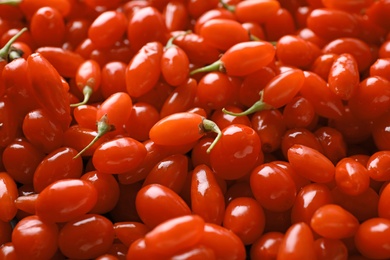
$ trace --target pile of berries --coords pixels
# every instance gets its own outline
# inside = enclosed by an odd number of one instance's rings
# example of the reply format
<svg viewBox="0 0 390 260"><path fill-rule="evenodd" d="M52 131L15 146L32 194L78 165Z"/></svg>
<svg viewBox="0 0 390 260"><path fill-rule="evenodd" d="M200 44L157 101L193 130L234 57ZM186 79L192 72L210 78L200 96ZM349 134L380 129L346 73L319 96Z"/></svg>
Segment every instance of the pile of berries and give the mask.
<svg viewBox="0 0 390 260"><path fill-rule="evenodd" d="M390 259L390 96L390 0L42 0L0 0L0 209L0 260L50 260L81 259L112 260L160 259L193 260L232 259L323 260L328 259L347 260Z"/></svg>

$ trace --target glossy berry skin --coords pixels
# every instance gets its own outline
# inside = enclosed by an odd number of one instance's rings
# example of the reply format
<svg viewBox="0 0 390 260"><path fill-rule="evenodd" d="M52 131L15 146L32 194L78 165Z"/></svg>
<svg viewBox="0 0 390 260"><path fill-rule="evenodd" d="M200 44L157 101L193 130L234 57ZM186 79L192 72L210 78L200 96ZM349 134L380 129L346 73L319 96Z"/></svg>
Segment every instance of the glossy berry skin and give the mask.
<svg viewBox="0 0 390 260"><path fill-rule="evenodd" d="M128 94L133 97L137 97L141 96L151 90L157 82L159 78L161 71L161 60L163 52L163 45L159 42L149 42L140 49L134 56L127 66L125 75L126 79L126 86Z"/></svg>
<svg viewBox="0 0 390 260"><path fill-rule="evenodd" d="M193 213L198 215L202 217L207 223L212 223L216 224L221 225L224 217L225 210L225 206L224 195L219 185L214 173L208 166L204 165L198 165L192 172L190 190L191 208Z"/></svg>
<svg viewBox="0 0 390 260"><path fill-rule="evenodd" d="M296 96L288 103L286 105L283 110L283 117L286 124L287 128L310 128L317 123L317 116L315 112L312 104L306 99L301 96Z"/></svg>
<svg viewBox="0 0 390 260"><path fill-rule="evenodd" d="M389 145L388 138L388 133L387 128L386 128L390 119L390 117L386 114L375 120L375 121L372 127L372 134L376 147L377 147L382 150L388 150Z"/></svg>
<svg viewBox="0 0 390 260"><path fill-rule="evenodd" d="M11 224L7 222L0 221L0 227L1 233L0 238L0 242L2 245L11 241L11 237L12 231L13 230Z"/></svg>
<svg viewBox="0 0 390 260"><path fill-rule="evenodd" d="M320 51L318 47L303 39L296 36L286 35L282 37L277 41L276 50L276 56L283 64L301 68L306 68L310 66L314 61L316 59L319 52Z"/></svg>
<svg viewBox="0 0 390 260"><path fill-rule="evenodd" d="M256 71L269 64L274 58L275 54L275 50L273 46L269 43L262 41L249 41L236 44L227 50L222 56L220 60L223 65L224 69L228 75L233 76L244 76Z"/></svg>
<svg viewBox="0 0 390 260"><path fill-rule="evenodd" d="M214 8L216 9L212 9L202 14L196 21L194 28L194 32L198 34L199 34L201 27L202 29L203 24L212 19L218 18L234 20L235 18L234 14L226 9L224 8Z"/></svg>
<svg viewBox="0 0 390 260"><path fill-rule="evenodd" d="M221 226L214 224L210 223L206 223L204 228L204 232L202 237L199 243L207 247L212 249L217 259L224 259L228 258L233 259L245 259L246 253L244 245L239 237L233 232Z"/></svg>
<svg viewBox="0 0 390 260"><path fill-rule="evenodd" d="M263 102L275 108L280 108L284 106L291 101L294 97L301 89L304 83L305 79L303 71L299 69L292 69L285 72L283 72L277 75L271 80L268 83L265 87L263 95L264 97Z"/></svg>
<svg viewBox="0 0 390 260"><path fill-rule="evenodd" d="M364 8L367 8L374 2L370 0L361 1L361 2L350 1L346 1L343 3L340 2L335 0L324 0L326 1L322 1L324 6L330 8L340 9L343 10L355 12L353 11L359 11Z"/></svg>
<svg viewBox="0 0 390 260"><path fill-rule="evenodd" d="M36 204L36 214L42 219L53 222L66 222L83 215L90 211L95 205L97 201L97 192L95 187L90 183L86 181L77 179L64 179L55 182L46 187L39 195Z"/></svg>
<svg viewBox="0 0 390 260"><path fill-rule="evenodd" d="M178 45L180 47L186 52L189 59L191 63L202 65L210 64L219 58L220 52L217 48L214 48L210 46L205 42L204 38L197 34L193 33L189 33L179 37L174 40L174 44Z"/></svg>
<svg viewBox="0 0 390 260"><path fill-rule="evenodd" d="M150 230L146 225L140 222L134 221L123 221L121 222L116 222L114 223L114 227L115 237L119 239L121 243L128 247L135 241L140 238L143 238Z"/></svg>
<svg viewBox="0 0 390 260"><path fill-rule="evenodd" d="M334 177L335 171L335 167L331 161L318 151L306 146L302 145L294 145L288 149L287 156L290 163L294 170L301 175L315 182L322 183L326 183L332 181Z"/></svg>
<svg viewBox="0 0 390 260"><path fill-rule="evenodd" d="M188 166L189 161L187 156L180 154L173 154L163 159L154 166L147 176L143 183L144 186L149 184L156 183L163 185L171 189L177 193L180 193L183 189L184 184L187 178Z"/></svg>
<svg viewBox="0 0 390 260"><path fill-rule="evenodd" d="M95 92L99 89L101 82L101 69L99 63L94 60L90 59L85 61L78 67L75 77L75 82L78 89L85 95L85 87L90 87L93 94Z"/></svg>
<svg viewBox="0 0 390 260"><path fill-rule="evenodd" d="M311 148L322 153L323 149L319 140L315 134L309 130L305 128L292 128L287 130L286 130L282 138L281 143L281 147L283 154L287 159L288 157L288 151L292 146L297 145L303 145Z"/></svg>
<svg viewBox="0 0 390 260"><path fill-rule="evenodd" d="M212 109L219 110L234 103L234 99L238 90L238 86L230 76L221 72L215 71L214 72L210 72L205 75L199 80L196 91L196 99L202 107Z"/></svg>
<svg viewBox="0 0 390 260"><path fill-rule="evenodd" d="M210 117L211 120L217 124L220 129L223 129L233 124L240 124L245 125L250 127L251 125L250 121L248 116L241 116L239 117L231 115L225 113L221 110L215 110ZM243 112L243 110L235 106L226 106L225 109L232 112L237 113Z"/></svg>
<svg viewBox="0 0 390 260"><path fill-rule="evenodd" d="M164 51L161 58L161 72L166 82L172 86L178 86L182 84L187 80L189 72L189 59L187 55L184 50L177 46L178 45L172 45L164 48Z"/></svg>
<svg viewBox="0 0 390 260"><path fill-rule="evenodd" d="M131 44L131 48L136 52L140 50L147 43L155 41L160 43L165 44L168 38L168 31L164 22L164 19L161 12L152 6L148 6L141 9L134 13L129 20L127 30L127 38ZM152 31L148 30L153 27ZM144 32L148 31L148 33Z"/></svg>
<svg viewBox="0 0 390 260"><path fill-rule="evenodd" d="M334 53L339 54L348 53L352 55L356 60L358 67L359 72L363 72L365 70L370 66L373 61L373 54L370 49L370 46L365 42L357 38L351 37L343 37L334 40L328 43L322 48L322 52L326 54L329 53Z"/></svg>
<svg viewBox="0 0 390 260"><path fill-rule="evenodd" d="M186 111L191 108L194 104L195 99L198 85L198 83L194 78L189 78L182 84L181 84L175 88L165 100L161 108L160 113L161 119L171 114L179 112Z"/></svg>
<svg viewBox="0 0 390 260"><path fill-rule="evenodd" d="M28 70L31 80L32 92L38 102L47 113L54 119L58 120L63 130L66 130L69 126L71 118L70 117L70 109L69 98L65 90L60 76L56 70L43 55L36 53L29 56L27 60ZM52 86L49 88L46 86Z"/></svg>
<svg viewBox="0 0 390 260"><path fill-rule="evenodd" d="M38 166L45 156L45 153L44 153L35 147L29 142L25 140L18 140L8 145L4 150L2 158L4 167L8 174L17 182L24 184L31 184L33 180L33 176L36 168ZM19 158L21 159L15 162L15 158Z"/></svg>
<svg viewBox="0 0 390 260"><path fill-rule="evenodd" d="M368 189L370 182L370 176L367 168L358 162L351 158L343 158L337 163L335 171L335 180L336 184L340 189L342 191L347 194L353 195L357 195L362 193Z"/></svg>
<svg viewBox="0 0 390 260"><path fill-rule="evenodd" d="M359 72L358 64L354 57L350 54L340 54L335 60L332 65L328 77L328 85L331 90L339 97L343 100L349 100L358 87L360 79Z"/></svg>
<svg viewBox="0 0 390 260"><path fill-rule="evenodd" d="M15 249L16 255L21 259L51 259L55 254L58 248L58 243L57 241L59 232L58 227L55 223L48 222L39 217L35 215L33 215L24 218L18 222L14 229L12 233L12 242ZM34 230L34 232L30 231Z"/></svg>
<svg viewBox="0 0 390 260"><path fill-rule="evenodd" d="M271 162L272 163L265 163L253 169L250 175L250 185L255 199L259 202L262 207L271 211L278 212L282 212L290 209L293 205L296 195L296 187L294 182L292 178L285 169Z"/></svg>
<svg viewBox="0 0 390 260"><path fill-rule="evenodd" d="M85 180L91 182L96 189L98 197L97 198L97 202L94 206L89 213L102 214L106 213L112 210L115 206L119 199L120 194L119 185L117 181L114 176L96 171L91 171L82 175L80 179Z"/></svg>
<svg viewBox="0 0 390 260"><path fill-rule="evenodd" d="M330 69L333 63L338 56L338 54L333 53L329 53L327 54L323 54L318 56L311 65L310 67L310 71L315 73L323 79L327 81L330 70Z"/></svg>
<svg viewBox="0 0 390 260"><path fill-rule="evenodd" d="M234 199L227 205L225 213L223 222L223 226L231 230L238 235L245 245L249 245L254 243L262 234L264 230L265 224L265 217L263 209L257 201L252 198L248 198L243 197Z"/></svg>
<svg viewBox="0 0 390 260"><path fill-rule="evenodd" d="M388 111L389 103L388 97L390 96L390 81L387 79L380 76L374 76L363 79L357 87L355 93L351 97L348 103L352 113L357 117L364 120L371 120L376 119L385 114L386 111Z"/></svg>
<svg viewBox="0 0 390 260"><path fill-rule="evenodd" d="M17 209L15 205L15 200L18 196L18 192L16 184L12 177L5 172L1 172L0 175L0 185L1 189L0 196L0 201L3 206L0 211L0 220L5 222L9 222L10 221L15 217Z"/></svg>
<svg viewBox="0 0 390 260"><path fill-rule="evenodd" d="M168 116L164 118L159 121L150 129L149 136L151 140L160 145L181 145L191 143L199 139L203 136L201 128L203 117L197 114L186 112L176 113Z"/></svg>
<svg viewBox="0 0 390 260"><path fill-rule="evenodd" d="M324 238L319 238L315 240L314 245L317 257L318 260L333 259L348 259L348 251L347 247L343 241L341 240L330 239Z"/></svg>
<svg viewBox="0 0 390 260"><path fill-rule="evenodd" d="M146 259L144 258L150 259L161 258L162 256L153 252L146 247L145 241L146 240L142 237L133 242L130 246L126 254L126 260L135 259Z"/></svg>
<svg viewBox="0 0 390 260"><path fill-rule="evenodd" d="M210 248L200 244L198 244L194 246L180 252L171 257L174 259L180 259L188 257L188 258L201 259L211 259L215 258L215 254L213 250Z"/></svg>
<svg viewBox="0 0 390 260"><path fill-rule="evenodd" d="M36 48L36 52L40 54L51 63L61 76L66 77L74 77L78 67L80 66L85 59L79 53L64 49L59 47L44 46L37 49ZM63 65L66 64L66 66Z"/></svg>
<svg viewBox="0 0 390 260"><path fill-rule="evenodd" d="M268 232L264 234L252 244L250 252L251 259L276 259L278 252L279 247L284 235L283 233L273 231L275 232Z"/></svg>
<svg viewBox="0 0 390 260"><path fill-rule="evenodd" d="M389 200L390 188L390 186L386 184L385 185L382 189L379 197L378 206L378 215L379 217L388 218L390 215L390 211L389 211L387 206L386 206Z"/></svg>
<svg viewBox="0 0 390 260"><path fill-rule="evenodd" d="M200 240L202 236L204 231L205 221L200 217L196 215L188 215L174 218L173 218L162 223L157 226L152 230L145 235L145 246L150 250L159 254L166 255L172 255L196 245Z"/></svg>
<svg viewBox="0 0 390 260"><path fill-rule="evenodd" d="M174 217L177 217L185 215L189 215L191 211L188 206L180 196L176 193L170 189L166 187L159 184L149 184L142 188L137 194L135 202L136 208L139 215L142 220L148 227L153 228L161 223Z"/></svg>
<svg viewBox="0 0 390 260"><path fill-rule="evenodd" d="M98 134L97 134L96 130L92 130L88 128L82 127L80 127L80 126L76 124L72 126L64 133L64 146L72 148L78 151L80 151L86 147ZM110 139L106 136L103 136L88 149L82 154L85 156L92 156L96 148L101 144L106 141Z"/></svg>
<svg viewBox="0 0 390 260"><path fill-rule="evenodd" d="M265 30L264 30L268 40L275 41L286 35L291 35L295 34L296 30L295 21L294 22L294 17L291 11L290 11L285 8L282 7L277 10L276 14L272 15L264 24Z"/></svg>
<svg viewBox="0 0 390 260"><path fill-rule="evenodd" d="M133 105L132 110L129 119L125 124L125 129L127 133L128 131L129 136L139 141L145 141L149 139L149 132L152 126L161 118L158 110L152 105L148 103L144 102L138 102Z"/></svg>
<svg viewBox="0 0 390 260"><path fill-rule="evenodd" d="M164 18L166 27L168 31L172 32L173 31L183 30L188 27L189 21L189 13L186 7L186 4L180 1L169 1L165 6L163 9L163 13L162 14Z"/></svg>
<svg viewBox="0 0 390 260"><path fill-rule="evenodd" d="M390 68L390 59L388 58L378 58L370 67L370 76L379 76L384 78L388 80L390 80L390 78L387 74Z"/></svg>
<svg viewBox="0 0 390 260"><path fill-rule="evenodd" d="M126 173L118 175L119 182L123 184L129 184L137 182L145 179L148 174L153 168L155 165L168 156L179 153L180 154L185 154L193 147L193 143L181 146L162 146L155 143L149 139L143 143L147 151L146 157L140 165L135 169Z"/></svg>
<svg viewBox="0 0 390 260"><path fill-rule="evenodd" d="M280 146L282 141L282 137L286 130L286 123L284 122L282 113L278 110L271 109L273 110L265 110L259 111L252 115L251 120L252 128L256 131L260 138L262 145L262 151L265 153L270 153L277 150Z"/></svg>
<svg viewBox="0 0 390 260"><path fill-rule="evenodd" d="M31 34L34 40L38 46L61 46L65 36L65 24L64 19L60 12L57 9L47 6L39 8L32 17L30 26Z"/></svg>
<svg viewBox="0 0 390 260"><path fill-rule="evenodd" d="M377 218L372 218L361 223L357 231L354 239L356 246L357 250L364 256L370 258L381 259L385 259L390 257L390 253L388 247L390 243L388 235L390 231L390 223L389 219L376 217Z"/></svg>
<svg viewBox="0 0 390 260"><path fill-rule="evenodd" d="M266 1L258 0L249 2L239 2L235 7L234 12L237 18L241 22L252 22L263 23L271 17L276 14L276 13L280 7L279 1L267 0Z"/></svg>
<svg viewBox="0 0 390 260"><path fill-rule="evenodd" d="M326 238L335 239L341 239L351 237L355 234L359 226L359 220L349 212L341 207L337 205L333 204L328 204L322 206L315 211L311 219L310 225L316 233Z"/></svg>
<svg viewBox="0 0 390 260"><path fill-rule="evenodd" d="M338 118L342 116L344 109L343 104L341 100L335 93L330 90L325 80L315 73L307 71L304 72L305 78L304 82L300 90L300 94L310 102L313 106L315 111L318 115L323 116L329 118Z"/></svg>
<svg viewBox="0 0 390 260"><path fill-rule="evenodd" d="M113 243L114 237L114 230L112 222L104 216L95 214L85 214L73 219L65 224L59 232L58 241L59 248L64 255L70 258L83 259L95 258L107 252Z"/></svg>
<svg viewBox="0 0 390 260"><path fill-rule="evenodd" d="M37 102L34 98L31 92L31 88L27 87L30 83L27 71L28 70L27 61L24 59L16 59L4 65L4 67L0 76L4 90L8 97L13 101L12 103L16 104L16 109L23 115L38 107Z"/></svg>
<svg viewBox="0 0 390 260"><path fill-rule="evenodd" d="M73 109L73 116L75 120L80 127L89 128L87 129L95 130L96 128L96 114L98 110L98 108L94 106L90 105L79 105Z"/></svg>
<svg viewBox="0 0 390 260"><path fill-rule="evenodd" d="M248 32L242 27L241 23L231 19L214 18L204 23L199 31L199 35L205 39L205 42L211 46L223 51L227 50L234 45L238 43L248 41L249 37Z"/></svg>
<svg viewBox="0 0 390 260"><path fill-rule="evenodd" d="M99 122L103 116L107 115L108 124L114 126L115 130L119 130L123 129L124 124L128 121L132 111L132 106L133 104L131 96L125 92L116 92L105 99L100 105L96 113L96 122Z"/></svg>
<svg viewBox="0 0 390 260"><path fill-rule="evenodd" d="M239 102L247 107L249 107L257 101L259 100L258 96L261 90L265 89L264 88L271 79L275 77L276 73L271 66L266 66L261 69L254 72L244 77L240 87L239 96Z"/></svg>
<svg viewBox="0 0 390 260"><path fill-rule="evenodd" d="M347 145L344 137L341 132L331 127L319 127L314 133L321 145L323 149L323 154L332 161L335 165L342 159L347 156Z"/></svg>
<svg viewBox="0 0 390 260"><path fill-rule="evenodd" d="M341 37L357 37L359 30L358 23L353 15L349 13L344 11L327 8L319 8L312 11L307 19L307 24L309 29L310 29L319 36L326 39L331 40Z"/></svg>
<svg viewBox="0 0 390 260"><path fill-rule="evenodd" d="M127 65L123 62L117 61L107 62L102 68L101 71L101 85L100 87L103 97L107 98L108 97L113 94L117 92L126 92L125 72L126 70Z"/></svg>
<svg viewBox="0 0 390 260"><path fill-rule="evenodd" d="M30 111L25 115L22 126L23 134L32 145L43 152L49 153L61 147L63 140L63 131L60 124L53 118L50 115L46 110L42 109L35 109Z"/></svg>
<svg viewBox="0 0 390 260"><path fill-rule="evenodd" d="M27 0L29 1L23 1L20 5L21 10L25 16L30 17L40 8L44 6L49 6L53 8L54 8L60 12L62 16L67 16L70 12L71 6L69 2L67 1L62 0L58 1L33 1Z"/></svg>
<svg viewBox="0 0 390 260"><path fill-rule="evenodd" d="M333 198L330 189L324 184L315 183L311 183L303 187L298 193L294 202L291 212L291 219L292 223L304 222L310 226L311 219L315 211L320 207L329 204L333 203Z"/></svg>
<svg viewBox="0 0 390 260"><path fill-rule="evenodd" d="M99 171L104 173L113 174L119 174L124 173L131 170L135 168L142 162L146 155L146 150L143 144L130 137L121 137L103 143L97 148L93 154L92 161L95 168Z"/></svg>
<svg viewBox="0 0 390 260"><path fill-rule="evenodd" d="M211 151L210 154L210 160L211 166L217 176L227 180L237 179L249 173L249 172L254 166L258 159L261 152L261 142L259 137L253 129L247 126L238 124L232 124L222 130L222 137Z"/></svg>
<svg viewBox="0 0 390 260"><path fill-rule="evenodd" d="M121 40L127 28L127 20L124 14L120 12L114 11L107 11L102 13L93 21L88 30L88 36L91 40L94 45L99 48L108 48L114 46L115 42Z"/></svg>
<svg viewBox="0 0 390 260"><path fill-rule="evenodd" d="M314 249L313 244L314 246L314 241L313 234L309 226L303 222L299 222L294 224L289 227L279 247L279 251L276 259L284 260L291 259L314 259L316 258Z"/></svg>
<svg viewBox="0 0 390 260"><path fill-rule="evenodd" d="M390 184L390 21L390 0L132 0L0 0L0 48L18 32L25 32L12 45L10 52L5 47L0 50L0 220L0 259L9 260L33 259L70 260L83 259L112 260L175 259L336 260L390 259ZM82 100L87 88L93 92L89 100Z"/></svg>
<svg viewBox="0 0 390 260"><path fill-rule="evenodd" d="M83 166L81 158L73 158L78 153L75 149L67 147L62 147L55 150L46 156L39 164L34 172L33 181L34 190L39 193L46 187L56 181L61 179L74 178L80 178L83 170Z"/></svg>
<svg viewBox="0 0 390 260"><path fill-rule="evenodd" d="M388 151L384 150L385 151L379 151L371 155L368 160L367 163L366 167L368 171L368 175L374 180L381 181L388 181L390 177L387 170L389 166L390 153Z"/></svg>
<svg viewBox="0 0 390 260"><path fill-rule="evenodd" d="M376 191L370 187L366 191L361 194L352 196L342 193L338 187L334 187L331 191L332 196L333 200L333 203L339 205L354 215L358 219L360 223L364 221L378 216L379 204L379 199L380 197ZM357 207L357 201L360 204Z"/></svg>

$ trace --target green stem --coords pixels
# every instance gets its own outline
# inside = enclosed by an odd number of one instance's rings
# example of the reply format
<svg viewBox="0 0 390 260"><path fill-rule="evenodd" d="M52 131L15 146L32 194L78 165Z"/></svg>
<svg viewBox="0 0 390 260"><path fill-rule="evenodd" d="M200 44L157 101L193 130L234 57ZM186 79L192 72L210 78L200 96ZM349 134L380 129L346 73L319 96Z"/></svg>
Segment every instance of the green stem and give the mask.
<svg viewBox="0 0 390 260"><path fill-rule="evenodd" d="M212 152L211 151L219 140L221 139L222 135L222 133L220 129L215 122L212 121L205 118L206 119L203 119L201 127L204 132L213 132L217 134L217 136L213 141L209 147L206 152L208 153Z"/></svg>
<svg viewBox="0 0 390 260"><path fill-rule="evenodd" d="M165 49L167 49L173 46L174 45L173 41L182 36L184 36L192 32L191 30L188 30L184 32L171 37L167 42L165 46Z"/></svg>
<svg viewBox="0 0 390 260"><path fill-rule="evenodd" d="M240 116L246 116L252 114L256 112L265 110L270 109L273 107L263 101L263 92L262 90L259 94L261 98L250 107L246 110L242 112L238 113L236 113L229 111L224 108L222 110L223 113L230 115L239 117Z"/></svg>
<svg viewBox="0 0 390 260"><path fill-rule="evenodd" d="M260 39L248 31L249 37L250 40L253 41L260 41Z"/></svg>
<svg viewBox="0 0 390 260"><path fill-rule="evenodd" d="M93 91L92 87L91 87L87 85L87 87L86 85L83 89L84 98L83 101L79 102L80 103L70 104L70 107L76 107L78 106L87 104L87 102L88 102L91 95L92 95Z"/></svg>
<svg viewBox="0 0 390 260"><path fill-rule="evenodd" d="M222 0L220 0L220 2L222 6L222 7L231 12L234 13L236 9L236 7L232 5L229 5Z"/></svg>
<svg viewBox="0 0 390 260"><path fill-rule="evenodd" d="M209 65L196 69L190 72L190 74L191 76L195 74L203 72L207 72L218 71L225 72L225 69L221 60L218 60L213 63Z"/></svg>
<svg viewBox="0 0 390 260"><path fill-rule="evenodd" d="M76 155L72 158L74 159L78 158L80 156L88 149L98 141L102 136L111 131L115 130L115 127L112 125L110 125L108 119L107 114L106 114L102 116L102 117L97 123L97 134L93 140Z"/></svg>
<svg viewBox="0 0 390 260"><path fill-rule="evenodd" d="M15 6L21 3L23 0L2 0L4 1L0 1L0 5L3 4L11 5L15 5Z"/></svg>
<svg viewBox="0 0 390 260"><path fill-rule="evenodd" d="M9 53L8 58L10 62L14 60L22 57L24 53L22 50L16 49L11 49Z"/></svg>
<svg viewBox="0 0 390 260"><path fill-rule="evenodd" d="M10 51L12 43L13 44L26 30L27 32L27 27L25 27L22 29L9 40L0 50L0 60L8 60L8 55Z"/></svg>

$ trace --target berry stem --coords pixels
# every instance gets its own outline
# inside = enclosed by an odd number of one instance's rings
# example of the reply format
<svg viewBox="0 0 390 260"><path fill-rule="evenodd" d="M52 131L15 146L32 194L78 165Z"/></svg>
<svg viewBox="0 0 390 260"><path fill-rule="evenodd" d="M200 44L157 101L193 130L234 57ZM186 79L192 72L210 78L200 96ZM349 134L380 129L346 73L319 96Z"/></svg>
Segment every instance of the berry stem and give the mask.
<svg viewBox="0 0 390 260"><path fill-rule="evenodd" d="M23 0L2 0L1 2L0 0L0 5L3 4L9 5L13 5L15 6L21 3Z"/></svg>
<svg viewBox="0 0 390 260"><path fill-rule="evenodd" d="M0 60L4 60L8 61L8 57L12 44L28 29L25 27L22 29L9 40L0 50Z"/></svg>
<svg viewBox="0 0 390 260"><path fill-rule="evenodd" d="M11 48L8 56L9 62L13 61L14 60L22 57L24 53L22 50L18 49Z"/></svg>
<svg viewBox="0 0 390 260"><path fill-rule="evenodd" d="M218 60L213 63L209 65L196 69L190 72L190 74L191 76L195 74L203 72L207 72L218 71L225 72L225 69L221 60Z"/></svg>
<svg viewBox="0 0 390 260"><path fill-rule="evenodd" d="M74 159L79 157L80 156L88 149L99 140L102 136L111 131L115 130L115 128L114 126L109 124L107 114L106 114L102 116L102 117L97 123L97 134L91 142L85 147L76 155L72 158Z"/></svg>
<svg viewBox="0 0 390 260"><path fill-rule="evenodd" d="M232 5L230 5L226 3L222 0L220 0L220 2L222 6L222 7L231 12L234 13L236 9L236 7Z"/></svg>
<svg viewBox="0 0 390 260"><path fill-rule="evenodd" d="M87 87L86 85L83 89L84 98L83 101L79 102L80 103L70 104L70 107L76 107L81 105L85 105L89 100L90 96L92 95L93 91L92 87L91 87L87 85Z"/></svg>
<svg viewBox="0 0 390 260"><path fill-rule="evenodd" d="M246 110L242 112L238 113L236 113L229 111L224 108L222 110L223 113L230 115L239 117L240 116L246 116L262 110L272 109L272 106L268 104L263 101L263 92L262 90L259 94L261 98L250 107Z"/></svg>
<svg viewBox="0 0 390 260"><path fill-rule="evenodd" d="M209 147L206 152L208 153L212 152L211 151L221 138L222 137L222 133L220 129L215 122L212 121L208 119L204 118L202 122L202 123L201 127L204 132L213 132L217 134L217 136L213 141Z"/></svg>
<svg viewBox="0 0 390 260"><path fill-rule="evenodd" d="M173 42L178 38L182 36L184 36L192 32L191 30L188 30L184 32L171 37L167 42L165 46L165 49L167 49L175 45Z"/></svg>

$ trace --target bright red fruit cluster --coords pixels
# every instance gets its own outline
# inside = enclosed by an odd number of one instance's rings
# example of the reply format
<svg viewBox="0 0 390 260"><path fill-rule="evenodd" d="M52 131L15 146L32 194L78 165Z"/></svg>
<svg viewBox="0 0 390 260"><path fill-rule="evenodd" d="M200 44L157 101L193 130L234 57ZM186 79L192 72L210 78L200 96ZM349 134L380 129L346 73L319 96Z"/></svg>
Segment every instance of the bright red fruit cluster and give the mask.
<svg viewBox="0 0 390 260"><path fill-rule="evenodd" d="M323 260L328 259L347 260L390 259L390 96L390 0L49 0L0 0L0 192L0 260L55 260L76 259L117 260L158 259L195 260L232 259Z"/></svg>

